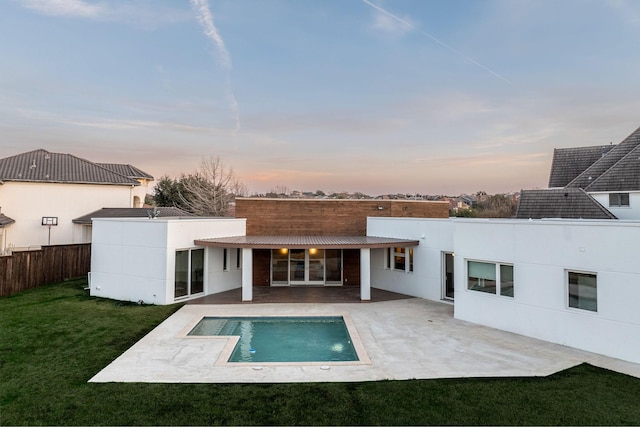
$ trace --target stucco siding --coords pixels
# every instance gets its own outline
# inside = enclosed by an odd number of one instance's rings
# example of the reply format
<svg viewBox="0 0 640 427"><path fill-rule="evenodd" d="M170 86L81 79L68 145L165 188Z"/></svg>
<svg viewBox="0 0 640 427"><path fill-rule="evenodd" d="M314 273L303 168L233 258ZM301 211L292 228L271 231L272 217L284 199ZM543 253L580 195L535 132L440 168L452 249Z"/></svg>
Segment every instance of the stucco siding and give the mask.
<svg viewBox="0 0 640 427"><path fill-rule="evenodd" d="M636 302L640 300L640 222L569 220L480 220L466 219L438 220L374 219L369 218L369 233L407 238L424 238L416 250L415 273L408 274L384 270L382 256L372 257L372 273L374 286L436 300L442 289L442 270L441 251L454 251L455 295L454 312L456 318L633 362L640 363L640 315ZM469 260L513 265L514 283L514 298L467 289L467 264ZM597 276L597 311L569 307L568 284L568 271L591 273ZM414 221L412 228L405 225L406 221ZM452 241L443 236L450 234Z"/></svg>
<svg viewBox="0 0 640 427"><path fill-rule="evenodd" d="M624 220L640 220L640 191L630 192L621 191L620 193L629 193L629 206L621 207L609 206L609 193L590 193L590 195L619 219Z"/></svg>
<svg viewBox="0 0 640 427"><path fill-rule="evenodd" d="M7 246L18 248L45 245L49 243L48 227L41 225L42 217L58 217L58 225L51 227L51 244L86 243L86 234L79 232L72 222L73 219L104 207L131 207L132 199L132 187L111 185L38 183L6 182L0 186L0 204L2 211L16 221L11 227L11 233L7 234Z"/></svg>
<svg viewBox="0 0 640 427"><path fill-rule="evenodd" d="M176 250L195 249L194 240L199 238L216 237L226 237L245 234L245 220L227 219L130 219L94 219L93 232L91 272L91 295L127 301L141 301L152 304L169 304L175 302L174 293L174 277ZM228 271L223 271L222 248L205 248L204 294L215 293L241 286L241 270L235 269L235 261Z"/></svg>

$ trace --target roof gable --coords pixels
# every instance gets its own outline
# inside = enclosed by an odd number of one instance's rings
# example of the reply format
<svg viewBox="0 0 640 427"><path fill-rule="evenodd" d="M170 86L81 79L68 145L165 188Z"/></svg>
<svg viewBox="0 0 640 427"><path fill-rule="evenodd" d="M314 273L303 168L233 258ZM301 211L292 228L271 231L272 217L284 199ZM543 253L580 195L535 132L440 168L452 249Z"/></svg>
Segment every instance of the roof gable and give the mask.
<svg viewBox="0 0 640 427"><path fill-rule="evenodd" d="M614 165L596 179L587 187L587 191L593 192L602 191L635 191L640 190L640 143L638 145Z"/></svg>
<svg viewBox="0 0 640 427"><path fill-rule="evenodd" d="M614 145L600 145L602 146L579 147L554 149L554 153L548 187L551 188L559 188L564 187L577 177L598 160L606 155L609 151L615 147Z"/></svg>
<svg viewBox="0 0 640 427"><path fill-rule="evenodd" d="M559 189L523 190L521 193L516 213L516 218L523 219L560 218L577 219L618 219L614 215L583 190L579 188L563 188Z"/></svg>
<svg viewBox="0 0 640 427"><path fill-rule="evenodd" d="M582 188L588 191L596 191L589 187L609 170L633 151L640 145L640 127L638 129L607 153L568 184L567 187ZM625 163L627 166L638 167L638 163L629 162L631 163ZM600 186L600 191L609 191L610 189ZM640 187L634 188L640 190Z"/></svg>
<svg viewBox="0 0 640 427"><path fill-rule="evenodd" d="M5 158L0 159L0 181L40 182L55 183L111 184L109 185L140 185L139 182L89 161L69 154L54 153L39 149Z"/></svg>

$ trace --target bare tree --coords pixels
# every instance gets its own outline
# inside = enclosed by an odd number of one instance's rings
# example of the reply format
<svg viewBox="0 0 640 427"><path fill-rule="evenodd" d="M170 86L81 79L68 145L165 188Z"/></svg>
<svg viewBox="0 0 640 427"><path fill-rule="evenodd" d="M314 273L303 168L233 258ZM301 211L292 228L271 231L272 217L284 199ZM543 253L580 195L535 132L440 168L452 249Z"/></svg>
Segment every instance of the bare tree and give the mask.
<svg viewBox="0 0 640 427"><path fill-rule="evenodd" d="M193 173L181 178L184 191L180 195L182 201L189 211L200 216L226 216L230 215L236 196L243 196L247 194L247 188L236 176L232 168L226 168L219 157L202 158L200 169Z"/></svg>

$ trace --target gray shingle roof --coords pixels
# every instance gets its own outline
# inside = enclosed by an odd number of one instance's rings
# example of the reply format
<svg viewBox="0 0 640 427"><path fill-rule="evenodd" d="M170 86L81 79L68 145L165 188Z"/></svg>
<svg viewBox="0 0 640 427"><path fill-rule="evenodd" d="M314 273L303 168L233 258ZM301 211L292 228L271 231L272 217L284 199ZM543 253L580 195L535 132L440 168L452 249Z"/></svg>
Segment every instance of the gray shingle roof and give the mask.
<svg viewBox="0 0 640 427"><path fill-rule="evenodd" d="M92 218L143 218L148 217L149 211L153 211L153 208L103 208L98 210L74 219L72 221L73 223L80 224L92 224ZM158 217L166 218L171 217L194 217L195 215L175 207L157 207Z"/></svg>
<svg viewBox="0 0 640 427"><path fill-rule="evenodd" d="M139 182L89 161L69 154L53 153L40 149L0 159L0 181L40 182L55 183L69 183L100 184L138 186Z"/></svg>
<svg viewBox="0 0 640 427"><path fill-rule="evenodd" d="M587 187L587 191L591 192L602 191L635 191L640 190L640 143L638 143L635 148L626 155L614 165L602 174ZM637 141L640 142L640 137Z"/></svg>
<svg viewBox="0 0 640 427"><path fill-rule="evenodd" d="M558 189L524 190L521 193L515 217L521 219L564 218L575 219L617 219L616 217L581 188L562 188Z"/></svg>
<svg viewBox="0 0 640 427"><path fill-rule="evenodd" d="M601 145L603 146L579 147L554 149L554 153L548 187L551 188L559 188L564 187L616 146L612 145Z"/></svg>
<svg viewBox="0 0 640 427"><path fill-rule="evenodd" d="M616 164L623 164L627 167L640 167L640 163L631 161L624 159L628 156L637 156L637 154L631 154L640 144L640 127L638 129L607 153L568 184L567 187L579 188L583 188L588 191L619 191L614 188L608 189L603 183L608 182L615 183L616 188L620 187L620 180L627 176L629 172L636 175L639 171L626 171L623 166L617 167ZM591 187L601 176L608 172L610 177L598 186L598 190ZM640 190L640 185L633 188L628 185L622 185L627 190Z"/></svg>
<svg viewBox="0 0 640 427"><path fill-rule="evenodd" d="M133 179L143 179L152 180L155 178L147 173L129 164L100 163L95 163L98 165L108 169L119 174L127 177Z"/></svg>

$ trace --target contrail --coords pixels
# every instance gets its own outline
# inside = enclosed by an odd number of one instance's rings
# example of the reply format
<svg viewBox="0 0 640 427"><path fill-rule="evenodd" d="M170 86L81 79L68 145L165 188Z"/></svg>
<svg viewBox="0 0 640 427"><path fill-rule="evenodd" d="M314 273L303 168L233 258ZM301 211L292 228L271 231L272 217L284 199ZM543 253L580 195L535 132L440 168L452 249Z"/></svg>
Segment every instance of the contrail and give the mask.
<svg viewBox="0 0 640 427"><path fill-rule="evenodd" d="M230 107L235 116L235 125L234 134L240 130L240 113L238 104L233 91L230 74L233 67L231 58L222 38L219 33L213 21L213 17L209 7L208 0L191 0L191 5L197 15L197 19L203 30L205 35L214 45L219 55L220 64L227 73L227 88Z"/></svg>
<svg viewBox="0 0 640 427"><path fill-rule="evenodd" d="M486 71L508 83L511 84L511 81L504 77L470 57L450 46L434 36L416 27L409 22L395 15L373 3L368 0L360 0L364 3L393 19L399 22L417 32L429 38L438 44L457 54Z"/></svg>

